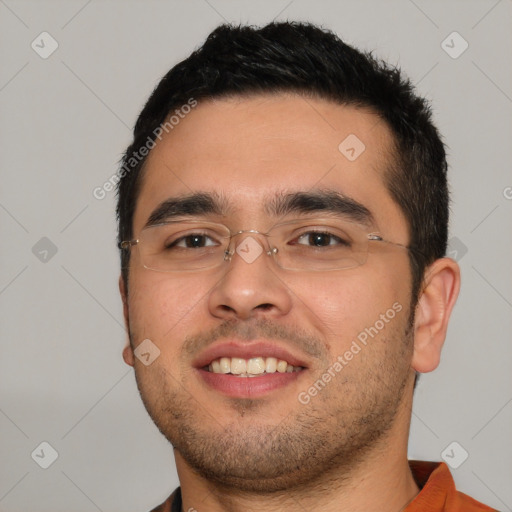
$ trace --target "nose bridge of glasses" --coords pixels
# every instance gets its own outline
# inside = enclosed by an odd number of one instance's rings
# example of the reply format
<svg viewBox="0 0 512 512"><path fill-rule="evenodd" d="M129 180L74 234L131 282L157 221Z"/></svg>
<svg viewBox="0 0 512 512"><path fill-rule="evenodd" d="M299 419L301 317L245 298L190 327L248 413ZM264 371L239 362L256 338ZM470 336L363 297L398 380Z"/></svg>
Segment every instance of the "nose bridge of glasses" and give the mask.
<svg viewBox="0 0 512 512"><path fill-rule="evenodd" d="M271 255L275 250L270 246L269 239L270 234L253 229L247 230L240 230L231 234L229 240L225 253L225 259L231 260L231 259L236 251L242 259L247 260L249 253L265 252L267 255ZM262 245L261 240L265 240Z"/></svg>

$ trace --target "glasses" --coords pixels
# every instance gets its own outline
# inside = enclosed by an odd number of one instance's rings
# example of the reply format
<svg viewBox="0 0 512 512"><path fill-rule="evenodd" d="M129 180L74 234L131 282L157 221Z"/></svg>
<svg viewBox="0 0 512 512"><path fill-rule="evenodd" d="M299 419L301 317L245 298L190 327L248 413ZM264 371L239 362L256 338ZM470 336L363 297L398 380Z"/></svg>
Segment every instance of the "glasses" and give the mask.
<svg viewBox="0 0 512 512"><path fill-rule="evenodd" d="M281 223L274 226L266 233L253 230L245 230L232 233L226 225L202 221L171 221L146 227L142 230L138 239L120 242L120 248L127 250L137 247L142 265L147 269L163 272L199 271L218 267L231 260L236 252L245 262L252 263L264 253L273 258L278 267L288 270L305 271L329 271L353 268L364 264L367 260L370 242L378 242L381 247L394 247L409 249L407 246L385 240L377 234L367 233L360 224L340 219L326 218L322 219L295 220Z"/></svg>

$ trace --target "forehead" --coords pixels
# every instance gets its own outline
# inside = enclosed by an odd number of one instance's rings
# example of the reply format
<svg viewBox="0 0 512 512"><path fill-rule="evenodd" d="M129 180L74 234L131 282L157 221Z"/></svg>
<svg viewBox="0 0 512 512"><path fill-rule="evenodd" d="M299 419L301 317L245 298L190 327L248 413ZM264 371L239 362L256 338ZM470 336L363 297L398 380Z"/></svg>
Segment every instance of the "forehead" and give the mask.
<svg viewBox="0 0 512 512"><path fill-rule="evenodd" d="M405 222L397 205L393 202L385 185L384 174L391 159L392 136L387 126L373 113L362 109L294 95L266 95L246 98L241 97L201 102L159 140L148 156L134 218L134 231L140 230L155 207L169 198L201 192L219 194L229 205L230 215L243 223L261 221L269 211L265 207L275 196L318 189L331 190L354 199L368 208L376 218L393 226L405 234Z"/></svg>

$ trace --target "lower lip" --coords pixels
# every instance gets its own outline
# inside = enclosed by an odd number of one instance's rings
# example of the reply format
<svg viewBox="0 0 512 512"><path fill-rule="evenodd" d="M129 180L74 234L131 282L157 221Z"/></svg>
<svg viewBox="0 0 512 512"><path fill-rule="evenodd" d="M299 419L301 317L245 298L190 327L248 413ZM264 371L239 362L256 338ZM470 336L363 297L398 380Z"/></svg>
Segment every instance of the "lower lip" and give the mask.
<svg viewBox="0 0 512 512"><path fill-rule="evenodd" d="M282 373L277 372L254 377L240 377L229 374L219 374L200 369L198 370L200 377L212 388L228 396L236 398L255 398L263 396L274 390L283 388L296 380L300 374L304 372L304 369L298 372Z"/></svg>

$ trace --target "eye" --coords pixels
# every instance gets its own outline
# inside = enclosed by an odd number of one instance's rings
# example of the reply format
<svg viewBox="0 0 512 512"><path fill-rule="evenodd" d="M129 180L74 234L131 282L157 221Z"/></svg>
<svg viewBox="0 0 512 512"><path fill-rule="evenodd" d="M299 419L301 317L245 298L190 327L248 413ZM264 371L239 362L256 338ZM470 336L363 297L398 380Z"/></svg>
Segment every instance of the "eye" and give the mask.
<svg viewBox="0 0 512 512"><path fill-rule="evenodd" d="M220 245L210 237L204 234L197 233L184 236L177 239L171 243L166 245L166 248L169 249L176 247L184 248L188 249L210 247Z"/></svg>
<svg viewBox="0 0 512 512"><path fill-rule="evenodd" d="M324 247L338 245L346 246L350 246L349 242L331 233L324 231L311 231L304 233L297 238L295 243L315 247Z"/></svg>

